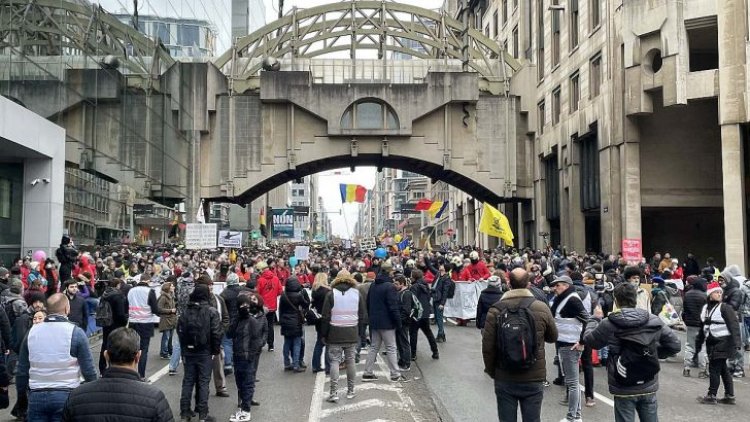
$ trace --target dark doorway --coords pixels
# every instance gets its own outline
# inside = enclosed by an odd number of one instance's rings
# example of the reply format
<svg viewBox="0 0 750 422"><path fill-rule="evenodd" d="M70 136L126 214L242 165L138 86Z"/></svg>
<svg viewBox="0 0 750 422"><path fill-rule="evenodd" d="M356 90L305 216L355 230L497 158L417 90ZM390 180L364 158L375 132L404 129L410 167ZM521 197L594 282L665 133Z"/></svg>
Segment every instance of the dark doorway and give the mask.
<svg viewBox="0 0 750 422"><path fill-rule="evenodd" d="M585 245L586 251L597 253L601 252L601 218L598 213L594 214L585 215Z"/></svg>

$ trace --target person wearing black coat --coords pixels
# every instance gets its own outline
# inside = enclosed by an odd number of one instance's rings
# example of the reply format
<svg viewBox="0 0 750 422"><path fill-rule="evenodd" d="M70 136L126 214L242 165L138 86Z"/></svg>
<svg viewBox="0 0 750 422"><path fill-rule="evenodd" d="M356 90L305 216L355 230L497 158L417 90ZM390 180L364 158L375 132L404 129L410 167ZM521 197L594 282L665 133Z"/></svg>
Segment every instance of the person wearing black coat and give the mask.
<svg viewBox="0 0 750 422"><path fill-rule="evenodd" d="M503 292L501 288L502 280L500 277L492 275L488 280L488 287L483 290L480 294L477 305L476 324L478 329L483 329L485 324L487 314L492 306L498 302L503 297Z"/></svg>
<svg viewBox="0 0 750 422"><path fill-rule="evenodd" d="M414 295L409 289L409 283L405 276L401 275L397 275L394 279L393 283L396 289L400 306L401 318L401 327L396 330L396 339L398 355L398 367L404 370L409 370L412 359L410 339L410 329L412 318Z"/></svg>
<svg viewBox="0 0 750 422"><path fill-rule="evenodd" d="M123 282L119 279L115 278L108 281L108 286L105 290L100 300L109 302L112 313L112 325L106 327L102 327L102 345L100 350L99 363L99 368L100 374L104 374L107 365L104 353L106 349L109 335L117 328L128 326L129 306L126 295L120 290L120 286Z"/></svg>
<svg viewBox="0 0 750 422"><path fill-rule="evenodd" d="M411 356L412 360L416 360L416 355L418 339L418 332L421 331L427 337L432 353L432 359L439 359L439 353L436 340L430 326L430 315L432 312L430 301L432 295L430 287L423 279L423 272L418 269L413 269L411 277L412 281L412 285L410 289L415 299L421 303L423 310L421 317L418 320L411 322L409 330L410 336Z"/></svg>
<svg viewBox="0 0 750 422"><path fill-rule="evenodd" d="M87 331L88 323L88 307L86 301L78 292L78 283L72 279L68 279L65 283L64 288L65 286L64 295L68 298L70 306L70 311L67 319L81 328L85 332Z"/></svg>
<svg viewBox="0 0 750 422"><path fill-rule="evenodd" d="M719 402L726 404L735 404L733 378L727 360L733 358L741 346L739 322L735 310L728 304L722 302L722 288L715 282L707 286L708 301L701 314L702 326L696 340L695 348L699 353L705 343L709 360L709 387L706 395L698 398L699 402L703 404L715 404ZM717 395L720 382L724 384L725 397L717 401Z"/></svg>
<svg viewBox="0 0 750 422"><path fill-rule="evenodd" d="M694 275L688 277L686 291L684 298L681 318L686 327L687 334L685 343L683 376L690 377L690 368L700 368L699 378L707 378L708 375L706 371L707 359L705 352L697 353L695 347L696 340L703 324L701 317L701 313L703 308L707 303L705 279Z"/></svg>
<svg viewBox="0 0 750 422"><path fill-rule="evenodd" d="M244 294L237 298L237 317L233 319L227 332L227 337L232 340L236 384L239 390L240 406L237 413L241 412L249 416L254 401L255 383L257 369L258 358L267 340L268 323L264 315L261 300L255 292L248 295Z"/></svg>
<svg viewBox="0 0 750 422"><path fill-rule="evenodd" d="M163 392L157 388L141 381L137 369L137 363L140 356L140 340L135 330L128 328L119 328L110 335L110 347L105 354L110 363L110 367L100 379L82 384L71 392L63 410L62 421L67 422L96 422L110 420L125 420L133 422L169 422L174 421L172 410Z"/></svg>
<svg viewBox="0 0 750 422"><path fill-rule="evenodd" d="M444 327L443 312L445 304L448 299L448 295L451 283L453 282L450 275L447 271L446 264L440 264L438 267L438 278L433 282L432 289L432 297L433 309L438 330L436 341L439 342L446 342Z"/></svg>
<svg viewBox="0 0 750 422"><path fill-rule="evenodd" d="M60 246L56 251L56 257L60 264L59 273L59 279L64 283L72 277L72 270L78 256L78 251L74 246L69 236L63 234Z"/></svg>
<svg viewBox="0 0 750 422"><path fill-rule="evenodd" d="M279 305L279 323L284 340L283 353L285 370L292 370L296 372L304 372L305 368L302 363L301 354L303 330L304 314L310 305L310 300L296 277L290 277L286 282L284 293L282 294Z"/></svg>
<svg viewBox="0 0 750 422"><path fill-rule="evenodd" d="M312 372L317 373L324 369L327 375L329 373L330 361L327 351L324 355L323 350L326 346L323 342L321 333L322 325L322 317L315 322L316 336L316 342L313 353L312 362ZM326 297L331 290L327 278L326 274L320 272L321 276L316 276L313 284L312 297L312 301L311 305L319 315L322 315L323 308ZM321 357L323 354L324 367L321 369Z"/></svg>

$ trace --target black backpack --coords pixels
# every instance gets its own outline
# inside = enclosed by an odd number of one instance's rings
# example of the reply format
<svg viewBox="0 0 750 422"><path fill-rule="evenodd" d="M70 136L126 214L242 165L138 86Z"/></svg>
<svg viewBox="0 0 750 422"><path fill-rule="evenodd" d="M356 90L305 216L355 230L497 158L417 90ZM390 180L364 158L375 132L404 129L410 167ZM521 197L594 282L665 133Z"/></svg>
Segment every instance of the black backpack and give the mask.
<svg viewBox="0 0 750 422"><path fill-rule="evenodd" d="M181 347L188 352L193 352L207 349L209 345L210 319L210 307L207 305L202 305L192 302L187 305L185 310L179 318L177 326L177 331Z"/></svg>
<svg viewBox="0 0 750 422"><path fill-rule="evenodd" d="M643 344L632 338L620 338L620 352L616 360L610 364L615 365L614 376L618 383L624 386L633 386L642 385L653 380L660 371L660 367L656 343L654 340L649 344Z"/></svg>
<svg viewBox="0 0 750 422"><path fill-rule="evenodd" d="M537 343L535 323L529 306L537 299L533 298L524 298L515 306L509 306L501 303L500 314L497 318L497 331L496 335L497 361L498 365L507 371L516 372L522 372L531 368L536 362Z"/></svg>
<svg viewBox="0 0 750 422"><path fill-rule="evenodd" d="M95 315L96 325L103 328L111 326L113 323L113 317L112 308L111 304L108 299L109 295L101 298L98 303L96 308Z"/></svg>
<svg viewBox="0 0 750 422"><path fill-rule="evenodd" d="M450 277L446 277L445 279L444 277L444 282L446 282L448 286L447 295L446 294L447 299L453 299L455 296L455 292L456 286L454 281Z"/></svg>
<svg viewBox="0 0 750 422"><path fill-rule="evenodd" d="M4 309L9 321L9 323L11 330L15 323L15 320L19 317L28 309L28 305L26 303L23 299L17 298L10 300L4 304ZM15 306L13 305L19 302L19 306Z"/></svg>

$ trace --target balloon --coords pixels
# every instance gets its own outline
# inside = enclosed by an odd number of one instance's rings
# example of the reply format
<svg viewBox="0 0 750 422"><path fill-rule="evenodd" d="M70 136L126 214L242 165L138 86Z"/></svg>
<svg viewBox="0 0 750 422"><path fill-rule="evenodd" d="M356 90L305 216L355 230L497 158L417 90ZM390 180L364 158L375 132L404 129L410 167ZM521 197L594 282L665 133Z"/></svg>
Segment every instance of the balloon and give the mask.
<svg viewBox="0 0 750 422"><path fill-rule="evenodd" d="M298 264L298 260L296 256L293 256L289 258L289 263L290 267L294 267Z"/></svg>
<svg viewBox="0 0 750 422"><path fill-rule="evenodd" d="M374 254L376 258L380 258L381 259L386 257L387 255L387 253L385 249L381 247L376 249Z"/></svg>
<svg viewBox="0 0 750 422"><path fill-rule="evenodd" d="M47 257L45 252L41 250L38 250L32 254L33 261L35 261L41 263L45 261Z"/></svg>
<svg viewBox="0 0 750 422"><path fill-rule="evenodd" d="M401 234L396 234L394 237L395 242L401 242L402 238Z"/></svg>

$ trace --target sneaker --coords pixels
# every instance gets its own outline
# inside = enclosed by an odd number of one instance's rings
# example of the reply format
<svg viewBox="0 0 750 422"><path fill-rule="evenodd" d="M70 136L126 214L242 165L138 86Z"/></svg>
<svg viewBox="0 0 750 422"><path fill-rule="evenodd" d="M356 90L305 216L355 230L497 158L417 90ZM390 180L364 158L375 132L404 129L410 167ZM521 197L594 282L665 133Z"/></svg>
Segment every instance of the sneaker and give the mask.
<svg viewBox="0 0 750 422"><path fill-rule="evenodd" d="M227 376L234 374L233 367L225 367L224 370L224 375Z"/></svg>
<svg viewBox="0 0 750 422"><path fill-rule="evenodd" d="M410 366L404 367L400 366L398 368L400 373L401 372L408 372L412 369L411 368Z"/></svg>
<svg viewBox="0 0 750 422"><path fill-rule="evenodd" d="M293 372L297 373L301 373L306 371L306 367L305 367L299 366L301 367L293 368Z"/></svg>
<svg viewBox="0 0 750 422"><path fill-rule="evenodd" d="M230 416L229 421L232 422L238 422L239 413L241 412L241 409L238 409L235 413Z"/></svg>
<svg viewBox="0 0 750 422"><path fill-rule="evenodd" d="M251 406L260 406L260 403L257 401L253 399L251 401Z"/></svg>
<svg viewBox="0 0 750 422"><path fill-rule="evenodd" d="M434 352L432 355L432 359L437 360L439 359L439 354L438 352Z"/></svg>
<svg viewBox="0 0 750 422"><path fill-rule="evenodd" d="M564 379L560 377L556 378L555 378L552 383L555 385L559 386L563 386L564 384Z"/></svg>
<svg viewBox="0 0 750 422"><path fill-rule="evenodd" d="M403 375L399 375L399 376L390 378L391 382L400 382L404 383L412 381L411 380Z"/></svg>
<svg viewBox="0 0 750 422"><path fill-rule="evenodd" d="M177 374L177 370L175 369L169 369L168 374L170 376L175 376Z"/></svg>
<svg viewBox="0 0 750 422"><path fill-rule="evenodd" d="M356 397L356 394L354 390L348 390L346 396L347 399L352 399Z"/></svg>
<svg viewBox="0 0 750 422"><path fill-rule="evenodd" d="M708 395L698 397L697 400L700 404L715 405L718 403L716 396L707 394Z"/></svg>
<svg viewBox="0 0 750 422"><path fill-rule="evenodd" d="M240 410L236 416L237 416L236 422L247 422L251 421L251 412L249 411Z"/></svg>
<svg viewBox="0 0 750 422"><path fill-rule="evenodd" d="M160 355L160 357L162 360L166 360L170 359L170 356L166 355Z"/></svg>
<svg viewBox="0 0 750 422"><path fill-rule="evenodd" d="M593 407L597 404L596 403L594 398L586 398L585 402L585 406L588 407Z"/></svg>
<svg viewBox="0 0 750 422"><path fill-rule="evenodd" d="M718 400L719 403L724 404L731 405L735 405L736 403L735 396L731 395L725 395L725 397L721 399Z"/></svg>
<svg viewBox="0 0 750 422"><path fill-rule="evenodd" d="M699 371L698 378L703 379L709 378L709 376L708 374L705 370L700 372Z"/></svg>
<svg viewBox="0 0 750 422"><path fill-rule="evenodd" d="M227 390L219 390L221 391L217 391L216 394L217 397L228 397L230 396Z"/></svg>
<svg viewBox="0 0 750 422"><path fill-rule="evenodd" d="M373 374L363 374L362 379L363 382L370 382L377 381L378 379L378 377Z"/></svg>
<svg viewBox="0 0 750 422"><path fill-rule="evenodd" d="M336 403L339 401L339 397L338 394L332 393L327 397L326 401L330 403Z"/></svg>
<svg viewBox="0 0 750 422"><path fill-rule="evenodd" d="M273 352L275 350L273 346L270 346L268 349L269 352Z"/></svg>
<svg viewBox="0 0 750 422"><path fill-rule="evenodd" d="M683 377L690 377L690 369L688 368L684 368L682 373Z"/></svg>
<svg viewBox="0 0 750 422"><path fill-rule="evenodd" d="M733 373L733 377L736 378L744 378L745 376L744 370L738 370Z"/></svg>
<svg viewBox="0 0 750 422"><path fill-rule="evenodd" d="M291 366L285 366L284 369L284 371L292 371L294 368Z"/></svg>

